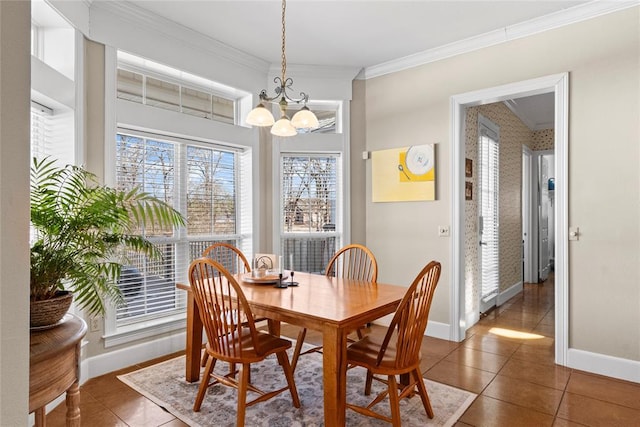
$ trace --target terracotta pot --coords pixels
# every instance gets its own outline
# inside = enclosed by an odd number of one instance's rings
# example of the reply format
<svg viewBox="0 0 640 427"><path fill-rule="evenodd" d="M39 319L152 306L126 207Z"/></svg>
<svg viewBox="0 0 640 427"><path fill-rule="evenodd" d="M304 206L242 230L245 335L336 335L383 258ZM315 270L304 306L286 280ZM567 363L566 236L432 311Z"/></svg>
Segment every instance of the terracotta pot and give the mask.
<svg viewBox="0 0 640 427"><path fill-rule="evenodd" d="M55 297L50 299L30 302L30 328L43 328L55 326L64 316L67 312L72 302L73 294L69 291L58 291Z"/></svg>

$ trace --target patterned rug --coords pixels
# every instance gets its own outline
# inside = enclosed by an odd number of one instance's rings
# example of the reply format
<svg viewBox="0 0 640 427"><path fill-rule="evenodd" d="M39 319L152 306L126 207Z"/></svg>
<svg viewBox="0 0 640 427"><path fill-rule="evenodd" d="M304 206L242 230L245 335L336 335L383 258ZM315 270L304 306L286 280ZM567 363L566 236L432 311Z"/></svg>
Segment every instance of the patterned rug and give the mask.
<svg viewBox="0 0 640 427"><path fill-rule="evenodd" d="M236 390L219 384L208 389L200 412L193 412L192 408L198 388L198 383L189 384L184 380L185 360L183 356L119 376L120 380L191 426L235 427L236 401ZM293 427L315 427L324 425L323 416L322 355L314 353L301 357L295 377L302 408L294 408L288 390L272 399L247 408L246 415L246 426ZM436 382L424 380L435 415L433 419L428 418L418 396L401 400L402 423L403 427L424 426L452 426L475 398L475 394ZM273 354L261 363L252 365L252 380L260 389L271 390L284 386L286 380ZM348 370L347 381L347 402L367 405L369 397L363 395L365 372L361 367ZM386 423L347 410L346 426L390 426ZM389 414L388 398L376 406L378 411ZM374 380L372 397L385 386ZM218 363L215 369L226 373L227 363ZM255 395L249 392L248 399Z"/></svg>

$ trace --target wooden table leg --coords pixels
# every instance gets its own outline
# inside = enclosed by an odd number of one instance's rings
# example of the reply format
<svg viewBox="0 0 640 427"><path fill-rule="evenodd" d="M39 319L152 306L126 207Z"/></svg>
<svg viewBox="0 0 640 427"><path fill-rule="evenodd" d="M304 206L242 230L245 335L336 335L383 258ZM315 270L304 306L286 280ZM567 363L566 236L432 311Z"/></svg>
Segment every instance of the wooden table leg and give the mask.
<svg viewBox="0 0 640 427"><path fill-rule="evenodd" d="M35 422L34 426L37 427L45 427L46 425L46 416L45 407L37 408L34 412L35 418Z"/></svg>
<svg viewBox="0 0 640 427"><path fill-rule="evenodd" d="M198 308L194 298L193 293L189 291L187 294L187 313L186 344L186 382L198 382L200 378L200 367L202 343L202 329L203 327Z"/></svg>
<svg viewBox="0 0 640 427"><path fill-rule="evenodd" d="M66 396L66 405L67 409L66 416L66 423L67 427L81 427L81 415L79 406L80 404L80 393L79 384L76 380L67 391Z"/></svg>
<svg viewBox="0 0 640 427"><path fill-rule="evenodd" d="M324 420L326 426L344 426L346 414L346 373L347 369L346 360L346 335L343 329L326 327L323 331L323 374L324 396Z"/></svg>

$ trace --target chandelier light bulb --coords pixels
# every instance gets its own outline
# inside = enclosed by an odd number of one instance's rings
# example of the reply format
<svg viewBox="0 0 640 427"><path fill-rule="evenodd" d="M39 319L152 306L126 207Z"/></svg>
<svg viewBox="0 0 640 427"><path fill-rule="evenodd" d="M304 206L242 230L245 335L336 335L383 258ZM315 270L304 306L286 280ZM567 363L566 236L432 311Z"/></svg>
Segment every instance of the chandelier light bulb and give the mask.
<svg viewBox="0 0 640 427"><path fill-rule="evenodd" d="M310 111L306 105L296 113L292 118L291 123L295 128L300 129L314 129L319 126L319 122L317 118L314 113Z"/></svg>
<svg viewBox="0 0 640 427"><path fill-rule="evenodd" d="M286 137L293 136L297 135L297 130L292 126L291 122L287 116L283 115L271 128L271 134L282 137Z"/></svg>
<svg viewBox="0 0 640 427"><path fill-rule="evenodd" d="M265 107L263 103L259 103L249 114L246 119L247 124L254 126L270 126L274 124L275 120L272 113Z"/></svg>

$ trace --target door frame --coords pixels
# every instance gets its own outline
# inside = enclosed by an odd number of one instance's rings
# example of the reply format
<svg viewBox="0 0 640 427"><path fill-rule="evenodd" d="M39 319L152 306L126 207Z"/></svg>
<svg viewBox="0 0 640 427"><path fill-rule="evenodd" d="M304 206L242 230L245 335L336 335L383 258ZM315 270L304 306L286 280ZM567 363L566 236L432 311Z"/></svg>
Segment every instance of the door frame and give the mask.
<svg viewBox="0 0 640 427"><path fill-rule="evenodd" d="M533 243L535 239L532 238L533 234L533 214L532 210L533 202L533 192L532 188L533 174L533 151L527 146L522 146L523 158L523 177L522 190L523 244L523 282L528 283L532 283L534 277L532 270L534 264L533 259Z"/></svg>
<svg viewBox="0 0 640 427"><path fill-rule="evenodd" d="M464 173L465 151L465 109L469 107L551 92L555 94L554 110L555 198L555 255L556 259L555 280L555 363L566 366L568 345L568 234L568 105L569 73L561 73L451 96L451 130L452 152L451 159L452 209L452 260L450 286L450 339L457 342L462 341L468 327L465 309L464 250L464 193L465 177Z"/></svg>

